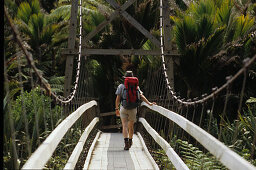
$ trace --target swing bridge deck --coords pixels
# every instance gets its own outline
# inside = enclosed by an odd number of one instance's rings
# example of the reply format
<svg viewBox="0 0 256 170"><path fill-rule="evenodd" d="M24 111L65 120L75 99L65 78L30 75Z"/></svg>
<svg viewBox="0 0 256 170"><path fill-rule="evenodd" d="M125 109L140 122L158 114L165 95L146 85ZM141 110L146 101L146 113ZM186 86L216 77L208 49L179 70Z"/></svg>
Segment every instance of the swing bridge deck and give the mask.
<svg viewBox="0 0 256 170"><path fill-rule="evenodd" d="M241 111L241 103L245 86L248 68L256 61L256 55L246 61L243 67L221 87L214 90L211 94L192 99L184 100L179 98L173 90L174 85L173 62L173 55L178 55L172 50L170 34L170 19L168 11L169 5L167 0L160 0L160 41L147 30L129 14L125 10L137 0L129 0L120 6L115 0L107 0L114 9L112 14L85 37L85 41L82 42L82 1L72 0L70 23L70 31L68 41L68 47L64 52L67 56L65 74L64 97L59 97L54 93L52 93L50 88L35 66L32 56L24 46L18 32L5 9L5 16L12 29L19 47L25 55L29 65L36 74L41 84L56 102L56 106L59 103L64 111L68 107L73 109L62 120L43 142L31 153L30 141L28 132L26 132L27 140L28 155L30 156L21 169L44 169L47 163L53 155L64 136L81 117L86 116L90 117L88 125L84 128L81 136L65 165L64 169L75 169L77 163L82 153L85 144L93 129L97 129L96 125L102 122L102 117L114 114L110 113L101 116L99 112L98 104L94 99L75 106L74 102L76 97L82 95L83 90L84 84L79 80L88 78L85 74L86 67L80 67L85 55L94 55L98 54L115 55L160 55L162 62L162 67L158 70L154 72L149 72L147 79L146 88L148 93L151 98L156 97L158 105L150 106L143 102L140 107L148 110L139 112L138 123L144 131L152 139L150 145L153 143L158 145L171 163L173 167L179 170L188 170L189 168L185 161L176 152L171 143L172 141L161 134L161 130L171 130L181 128L174 135L179 135L180 130L188 136L193 138L203 148L211 154L224 166L229 169L236 170L256 170L252 164L240 156L218 139L209 133L209 129L202 128L203 118L208 110L211 115L215 108L214 102L217 96L226 89L227 93L224 102L223 115L226 111L227 105L229 101L228 97L231 84L241 75L245 75L241 86L240 101L238 112ZM105 133L98 131L91 145L84 163L83 169L159 169L159 166L152 157L148 150L140 132L134 134L133 144L128 152L123 149L124 141L121 133ZM126 49L90 49L82 48L82 46L98 33L108 24L118 16L120 15L152 42L155 46L160 48L156 50ZM70 92L73 75L74 55L78 55L77 64L77 73L72 94ZM149 117L154 114L161 118L149 122L146 117L149 110L150 114ZM14 163L17 168L19 158L16 150L15 144L13 144L13 152L16 157ZM200 122L192 122L195 114L199 115ZM77 51L76 40L78 39L76 33L80 29L79 36L79 46ZM101 128L115 128L120 127L120 125L109 125ZM77 27L77 18L80 18L79 29ZM158 124L158 130L152 126L157 122ZM11 135L12 142L15 142L15 135ZM171 131L164 131L168 136ZM92 117L89 116L91 112L95 113ZM192 120L187 117L193 115ZM167 63L165 57L170 59ZM210 102L212 106L206 106ZM26 112L24 118L26 124ZM210 124L212 114L210 120L206 123ZM222 133L220 127L220 135L224 135ZM80 86L82 92L78 91ZM255 146L255 141L251 144ZM168 124L168 128L164 126ZM250 153L254 154L254 150Z"/></svg>

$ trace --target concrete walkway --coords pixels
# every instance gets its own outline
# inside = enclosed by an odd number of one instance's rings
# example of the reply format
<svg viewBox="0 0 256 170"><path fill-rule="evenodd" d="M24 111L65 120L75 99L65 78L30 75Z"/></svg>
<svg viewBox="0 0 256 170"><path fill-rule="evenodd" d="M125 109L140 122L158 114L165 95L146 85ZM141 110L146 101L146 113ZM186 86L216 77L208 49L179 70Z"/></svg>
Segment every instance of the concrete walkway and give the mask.
<svg viewBox="0 0 256 170"><path fill-rule="evenodd" d="M105 169L112 170L131 170L135 169L146 170L150 170L154 169L153 163L152 163L148 157L147 157L142 144L138 136L134 134L133 139L133 144L131 148L127 151L124 150L124 141L123 137L121 133L101 133L101 134L98 139L95 146L90 160L88 169L91 170L107 170Z"/></svg>

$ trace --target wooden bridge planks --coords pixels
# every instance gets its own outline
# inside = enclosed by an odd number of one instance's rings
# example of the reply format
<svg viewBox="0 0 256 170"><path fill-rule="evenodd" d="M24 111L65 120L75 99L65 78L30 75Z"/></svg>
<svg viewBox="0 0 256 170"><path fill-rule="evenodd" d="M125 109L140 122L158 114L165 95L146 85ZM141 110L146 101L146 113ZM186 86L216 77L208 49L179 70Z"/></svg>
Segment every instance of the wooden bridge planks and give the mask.
<svg viewBox="0 0 256 170"><path fill-rule="evenodd" d="M121 133L102 133L97 141L91 157L88 169L90 170L97 169L109 169L113 170L118 169L118 170L122 169L126 170L131 169L138 169L145 170L145 169L149 170L155 169L156 165L155 162L151 162L152 159L148 158L146 154L138 136L134 134L133 139L133 144L129 151L126 151L122 148L124 148L124 141L123 137Z"/></svg>

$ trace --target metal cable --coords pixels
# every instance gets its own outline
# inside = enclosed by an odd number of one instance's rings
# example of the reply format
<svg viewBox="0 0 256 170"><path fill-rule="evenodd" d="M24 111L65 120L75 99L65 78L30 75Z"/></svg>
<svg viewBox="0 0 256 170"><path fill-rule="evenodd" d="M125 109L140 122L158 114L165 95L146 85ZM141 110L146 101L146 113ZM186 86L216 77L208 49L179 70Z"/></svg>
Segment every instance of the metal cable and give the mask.
<svg viewBox="0 0 256 170"><path fill-rule="evenodd" d="M22 42L21 37L20 39L19 33L16 27L12 22L11 18L10 18L7 10L5 6L4 7L4 13L7 19L7 21L11 27L18 44L22 50L26 57L29 65L30 65L35 72L40 81L49 94L50 93L52 97L53 97L58 101L62 103L69 103L74 97L76 93L78 86L79 77L80 69L80 65L82 46L82 0L80 0L79 8L80 12L79 19L80 17L79 32L79 43L78 58L77 62L78 62L77 66L76 79L74 83L74 88L72 92L66 98L62 96L57 96L56 94L52 92L49 86L44 80L43 76L38 72L36 67L32 56L23 45Z"/></svg>
<svg viewBox="0 0 256 170"><path fill-rule="evenodd" d="M176 96L170 85L170 83L168 79L167 69L165 59L164 49L163 30L163 4L162 0L160 0L160 45L161 52L162 66L164 71L163 73L165 77L166 81L167 88L172 98L178 102L178 103L186 105L192 105L196 104L203 103L211 99L215 96L217 95L226 88L235 80L252 64L253 64L256 59L256 55L255 55L250 59L248 59L248 58L244 60L244 66L232 77L223 85L219 88L215 89L217 90L215 91L210 94L205 95L202 99L198 99L192 102L187 101L183 101Z"/></svg>

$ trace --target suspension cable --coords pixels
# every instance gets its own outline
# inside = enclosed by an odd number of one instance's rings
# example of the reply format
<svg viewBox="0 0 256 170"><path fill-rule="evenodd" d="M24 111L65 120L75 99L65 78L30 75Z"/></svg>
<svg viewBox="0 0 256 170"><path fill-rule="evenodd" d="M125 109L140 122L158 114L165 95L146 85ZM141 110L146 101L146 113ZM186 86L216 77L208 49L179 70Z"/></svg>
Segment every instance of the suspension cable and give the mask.
<svg viewBox="0 0 256 170"><path fill-rule="evenodd" d="M78 5L79 7L79 12L80 10L79 17L80 20L79 25L79 46L77 63L76 74L76 79L74 83L74 87L72 92L67 97L59 96L58 96L53 92L51 90L48 83L46 83L43 77L36 67L32 56L23 45L21 37L19 36L19 32L16 27L13 23L12 19L9 16L8 11L4 5L4 13L7 20L7 21L11 27L11 28L16 39L18 44L22 50L25 55L29 65L30 65L35 72L40 81L46 90L55 100L61 103L65 103L66 104L70 102L74 98L78 88L79 76L80 72L82 49L82 0L80 0Z"/></svg>
<svg viewBox="0 0 256 170"><path fill-rule="evenodd" d="M193 101L188 101L192 99L188 99L187 101L181 101L183 100L179 99L179 96L176 96L175 93L170 85L170 82L168 78L167 69L165 59L164 49L163 30L163 4L162 0L160 0L160 42L161 56L162 62L163 72L168 90L172 98L178 102L179 104L188 105L192 105L196 104L203 103L213 98L226 88L242 74L246 71L248 67L254 63L256 59L256 55L249 59L247 57L244 61L244 66L232 77L228 77L228 79L226 83L219 88L214 87L215 91L214 91L210 94L204 94L202 99L197 99Z"/></svg>

